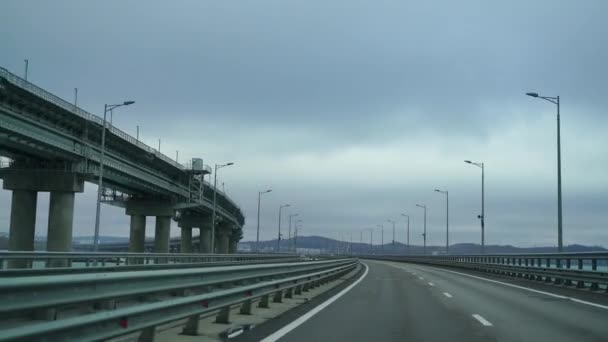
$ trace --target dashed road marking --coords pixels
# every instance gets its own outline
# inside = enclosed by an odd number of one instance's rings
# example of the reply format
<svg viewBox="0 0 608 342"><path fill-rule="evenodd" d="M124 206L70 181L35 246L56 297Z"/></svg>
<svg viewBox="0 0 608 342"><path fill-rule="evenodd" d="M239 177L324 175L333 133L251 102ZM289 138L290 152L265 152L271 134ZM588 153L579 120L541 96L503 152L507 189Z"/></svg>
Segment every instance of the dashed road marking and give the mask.
<svg viewBox="0 0 608 342"><path fill-rule="evenodd" d="M443 293L444 295L445 296L449 298L452 298L453 297L450 293L445 292Z"/></svg>
<svg viewBox="0 0 608 342"><path fill-rule="evenodd" d="M427 284L432 287L433 285L434 287L434 283L430 282Z"/></svg>
<svg viewBox="0 0 608 342"><path fill-rule="evenodd" d="M493 326L493 324L480 315L478 314L473 314L472 316L483 325L486 326Z"/></svg>

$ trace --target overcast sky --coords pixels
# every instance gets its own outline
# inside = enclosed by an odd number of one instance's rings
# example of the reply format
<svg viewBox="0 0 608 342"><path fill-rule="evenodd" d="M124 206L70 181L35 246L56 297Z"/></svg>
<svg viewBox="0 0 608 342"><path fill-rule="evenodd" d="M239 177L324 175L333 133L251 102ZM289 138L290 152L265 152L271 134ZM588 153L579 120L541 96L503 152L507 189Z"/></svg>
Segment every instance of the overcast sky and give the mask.
<svg viewBox="0 0 608 342"><path fill-rule="evenodd" d="M286 203L303 219L301 235L321 235L358 241L360 230L384 223L386 241L390 240L388 219L398 219L397 241L405 241L403 213L411 214L411 243L421 243L423 212L415 203L428 205L428 243L445 244L445 197L432 191L436 188L449 189L451 242L479 242L480 169L464 163L464 159L486 162L486 244L556 245L557 231L555 105L525 96L531 90L547 96L561 95L564 243L608 245L608 142L607 130L608 58L608 2L602 0L562 1L379 1L334 0L180 1L43 1L3 0L0 5L0 66L23 76L25 58L30 59L28 80L71 102L77 86L79 106L101 116L104 104L133 99L137 104L115 111L113 124L134 135L139 124L141 140L156 148L161 138L161 151L174 158L178 149L180 162L199 156L208 164L234 162L235 166L222 169L218 179L246 214L245 239L255 238L258 190L273 189L262 198L261 238L276 238L279 205ZM77 195L74 235L89 235L93 233L96 186L88 183L85 193ZM123 209L103 206L102 234L128 236L129 221ZM48 214L48 194L39 194L36 234L45 235ZM10 191L0 190L0 230L9 231ZM147 235L153 235L153 220L148 218ZM175 223L171 235L180 235Z"/></svg>

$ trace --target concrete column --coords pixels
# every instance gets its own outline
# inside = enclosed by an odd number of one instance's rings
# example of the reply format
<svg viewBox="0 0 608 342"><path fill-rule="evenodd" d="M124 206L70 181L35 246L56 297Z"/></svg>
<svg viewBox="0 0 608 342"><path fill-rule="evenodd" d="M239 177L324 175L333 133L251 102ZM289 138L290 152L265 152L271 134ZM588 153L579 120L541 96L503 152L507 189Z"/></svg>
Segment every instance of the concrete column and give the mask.
<svg viewBox="0 0 608 342"><path fill-rule="evenodd" d="M238 242L234 236L234 235L230 237L229 242L229 247L228 251L230 254L234 254L237 253L237 248Z"/></svg>
<svg viewBox="0 0 608 342"><path fill-rule="evenodd" d="M75 192L53 191L50 194L50 200L48 222L47 245L47 251L68 252L72 250L72 237L73 219ZM51 259L49 263L48 267L69 267L68 259Z"/></svg>
<svg viewBox="0 0 608 342"><path fill-rule="evenodd" d="M181 253L192 253L192 228L190 227L182 227L181 230L181 240L180 238L181 244Z"/></svg>
<svg viewBox="0 0 608 342"><path fill-rule="evenodd" d="M169 251L170 226L171 220L171 216L156 216L155 236L154 245L154 253L168 253Z"/></svg>
<svg viewBox="0 0 608 342"><path fill-rule="evenodd" d="M9 251L33 251L34 247L35 228L35 224L37 201L37 191L13 190L12 196L10 220L9 245L8 247ZM8 268L27 268L29 263L25 260L8 260Z"/></svg>
<svg viewBox="0 0 608 342"><path fill-rule="evenodd" d="M211 228L209 227L203 228L205 227L201 227L200 229L199 242L199 251L204 254L206 253L210 253L211 251Z"/></svg>
<svg viewBox="0 0 608 342"><path fill-rule="evenodd" d="M220 228L218 236L217 247L217 253L222 254L227 254L229 251L229 247L230 229Z"/></svg>
<svg viewBox="0 0 608 342"><path fill-rule="evenodd" d="M128 251L132 253L144 253L145 249L145 234L146 220L146 216L142 215L131 215L130 224L130 235Z"/></svg>
<svg viewBox="0 0 608 342"><path fill-rule="evenodd" d="M130 215L130 236L129 241L128 252L133 253L145 253L145 236L146 216L142 215ZM128 264L144 264L144 259L142 258L130 258Z"/></svg>

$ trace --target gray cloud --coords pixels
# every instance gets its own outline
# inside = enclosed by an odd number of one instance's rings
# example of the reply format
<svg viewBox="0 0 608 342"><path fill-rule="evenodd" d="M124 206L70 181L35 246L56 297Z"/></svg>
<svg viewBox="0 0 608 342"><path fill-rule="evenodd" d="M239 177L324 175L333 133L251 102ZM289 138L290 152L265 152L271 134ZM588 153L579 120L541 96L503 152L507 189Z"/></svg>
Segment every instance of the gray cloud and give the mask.
<svg viewBox="0 0 608 342"><path fill-rule="evenodd" d="M172 156L180 149L180 159L202 156L207 163L235 161L237 165L219 176L247 214L246 239L254 236L257 190L270 186L276 190L265 199L263 210L263 237L274 237L278 204L289 202L304 216L304 232L348 232L374 225L407 210L415 213L415 202L428 201L432 231L441 230L443 201L429 190L441 185L453 192L453 241L471 241L478 237L478 172L461 162L468 157L488 162L488 241L529 245L555 242L555 132L554 107L522 95L530 90L563 97L564 216L567 242L608 243L602 232L607 223L605 213L607 153L605 103L608 49L601 39L608 35L605 17L608 6L604 1L513 1L501 3L482 1L331 1L268 1L212 2L193 1L180 3L120 1L98 3L5 1L0 16L1 65L21 75L23 58L30 58L30 80L69 100L74 87L79 87L79 102L90 111L99 113L104 103L135 98L137 105L115 113L115 124L133 134L139 124L143 140L155 147L160 136L161 150ZM78 233L85 233L93 211L92 188L88 186L76 219ZM126 235L129 221L119 209L105 209L109 232ZM430 242L442 244L442 235L433 233ZM9 203L8 191L0 193L0 202ZM0 217L8 225L8 204Z"/></svg>

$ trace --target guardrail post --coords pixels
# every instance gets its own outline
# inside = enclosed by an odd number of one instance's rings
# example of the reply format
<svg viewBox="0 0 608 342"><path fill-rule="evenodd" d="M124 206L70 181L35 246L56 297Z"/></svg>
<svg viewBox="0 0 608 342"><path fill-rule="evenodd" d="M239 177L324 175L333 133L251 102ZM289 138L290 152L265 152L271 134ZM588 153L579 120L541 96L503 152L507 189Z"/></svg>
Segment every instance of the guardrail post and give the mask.
<svg viewBox="0 0 608 342"><path fill-rule="evenodd" d="M252 309L252 303L251 299L249 299L242 303L240 310L240 314L247 315L251 315Z"/></svg>
<svg viewBox="0 0 608 342"><path fill-rule="evenodd" d="M566 268L569 270L571 267L571 261L568 257L568 259L566 259ZM566 286L570 286L572 285L572 281L569 279L565 279L565 284Z"/></svg>
<svg viewBox="0 0 608 342"><path fill-rule="evenodd" d="M154 342L156 330L155 326L151 326L153 327L149 327L142 330L137 340L139 342Z"/></svg>
<svg viewBox="0 0 608 342"><path fill-rule="evenodd" d="M590 290L595 291L599 290L599 284L597 283L591 283ZM597 271L597 258L596 260L595 258L591 260L592 262L592 271ZM608 291L608 285L607 287L607 293Z"/></svg>
<svg viewBox="0 0 608 342"><path fill-rule="evenodd" d="M259 308L268 308L269 306L269 295L267 294L261 297L259 302L258 305Z"/></svg>
<svg viewBox="0 0 608 342"><path fill-rule="evenodd" d="M285 291L285 293L284 297L287 298L293 298L293 288L291 287L289 288Z"/></svg>
<svg viewBox="0 0 608 342"><path fill-rule="evenodd" d="M225 324L229 324L230 323L229 319L230 315L230 306L227 306L221 309L216 317L215 323Z"/></svg>
<svg viewBox="0 0 608 342"><path fill-rule="evenodd" d="M191 336L195 336L199 335L199 327L200 315L196 314L189 317L188 318L186 324L182 330L182 334L184 335Z"/></svg>
<svg viewBox="0 0 608 342"><path fill-rule="evenodd" d="M294 294L297 295L301 295L302 293L302 285L299 285L295 287Z"/></svg>
<svg viewBox="0 0 608 342"><path fill-rule="evenodd" d="M276 303L282 303L282 290L280 290L276 292L273 298L273 302Z"/></svg>

